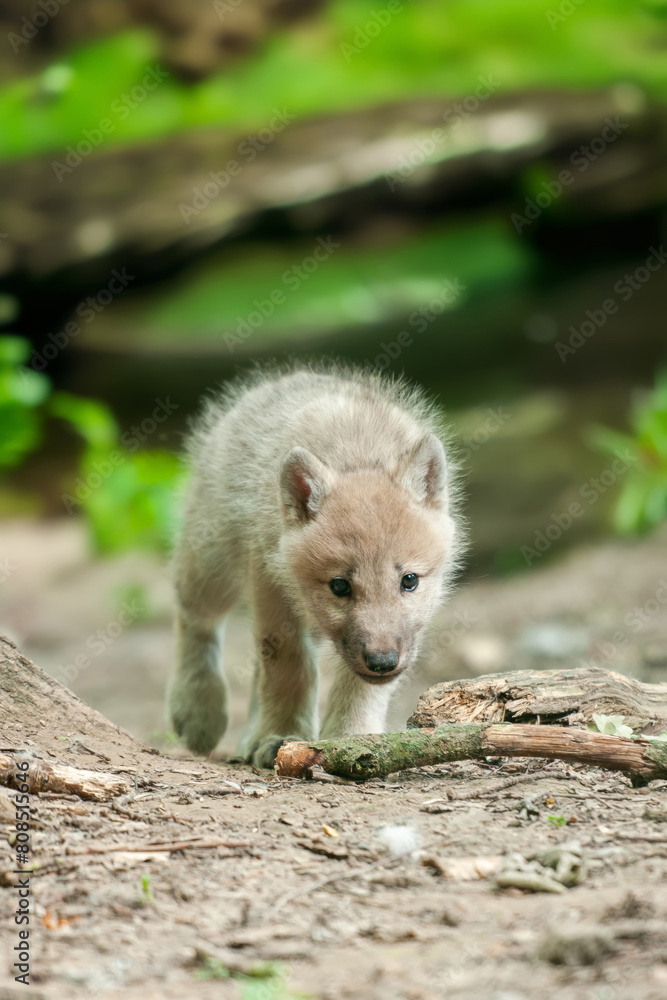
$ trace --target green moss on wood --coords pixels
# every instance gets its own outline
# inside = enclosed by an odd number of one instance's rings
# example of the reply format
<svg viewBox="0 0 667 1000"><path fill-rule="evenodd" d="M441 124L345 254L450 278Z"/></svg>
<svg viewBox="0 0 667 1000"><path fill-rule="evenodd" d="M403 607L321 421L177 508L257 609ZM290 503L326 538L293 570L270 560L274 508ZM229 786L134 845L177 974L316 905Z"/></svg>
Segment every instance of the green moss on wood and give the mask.
<svg viewBox="0 0 667 1000"><path fill-rule="evenodd" d="M468 759L473 760L482 758L490 753L489 741L485 741L484 734L488 729L515 728L512 724L503 725L488 723L448 723L431 730L410 730L392 733L350 736L342 740L329 740L307 744L313 749L321 752L319 763L327 772L358 781L364 781L409 768ZM625 771L632 780L644 782L661 778L667 780L667 744L650 742L642 752L646 767L636 774L625 767L610 762L608 767ZM572 759L572 753L565 755L554 752L553 755L539 754L550 759ZM594 766L604 766L597 759ZM528 750L521 756L531 756Z"/></svg>
<svg viewBox="0 0 667 1000"><path fill-rule="evenodd" d="M323 757L320 762L325 771L355 780L366 780L409 768L465 759L478 759L485 755L481 742L482 734L487 726L475 724L446 724L431 732L416 730L371 735L351 736L342 741L329 740L309 745L323 752Z"/></svg>
<svg viewBox="0 0 667 1000"><path fill-rule="evenodd" d="M653 762L656 766L656 772L655 777L660 778L667 779L667 742L657 741L650 741L648 746L644 752L644 758Z"/></svg>

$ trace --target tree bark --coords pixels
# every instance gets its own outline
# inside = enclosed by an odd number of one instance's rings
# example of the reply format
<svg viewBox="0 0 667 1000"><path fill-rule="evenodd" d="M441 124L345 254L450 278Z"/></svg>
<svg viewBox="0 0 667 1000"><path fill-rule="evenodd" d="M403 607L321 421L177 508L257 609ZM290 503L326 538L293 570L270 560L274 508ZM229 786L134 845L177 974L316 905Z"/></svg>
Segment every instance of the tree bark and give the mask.
<svg viewBox="0 0 667 1000"><path fill-rule="evenodd" d="M667 684L647 684L611 671L591 667L564 670L530 671L517 671L504 675L487 675L468 680L458 680L437 684L420 696L416 709L407 724L409 728L439 726L445 723L490 722L531 722L584 725L592 720L593 714L622 715L627 725L639 732L654 735L667 728Z"/></svg>
<svg viewBox="0 0 667 1000"><path fill-rule="evenodd" d="M315 764L330 773L355 780L366 780L408 768L467 759L481 759L487 756L536 757L572 761L626 773L637 786L658 778L667 779L667 744L641 739L631 739L564 727L502 724L451 723L436 728L375 735L355 736L342 740L285 743L278 752L275 769L279 776L304 776Z"/></svg>

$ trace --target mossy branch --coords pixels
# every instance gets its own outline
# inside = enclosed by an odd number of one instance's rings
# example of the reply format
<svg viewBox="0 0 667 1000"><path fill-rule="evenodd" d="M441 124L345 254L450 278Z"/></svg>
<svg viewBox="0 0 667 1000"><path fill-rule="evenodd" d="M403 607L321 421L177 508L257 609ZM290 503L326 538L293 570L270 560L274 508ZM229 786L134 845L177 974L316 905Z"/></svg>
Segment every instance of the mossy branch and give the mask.
<svg viewBox="0 0 667 1000"><path fill-rule="evenodd" d="M315 764L332 774L354 780L363 781L412 767L469 759L474 760L488 756L533 757L571 761L623 772L637 785L659 778L667 779L667 744L645 739L633 739L556 726L496 724L452 723L433 728L391 733L354 736L339 740L285 743L279 750L276 761L276 771L279 776L304 776Z"/></svg>

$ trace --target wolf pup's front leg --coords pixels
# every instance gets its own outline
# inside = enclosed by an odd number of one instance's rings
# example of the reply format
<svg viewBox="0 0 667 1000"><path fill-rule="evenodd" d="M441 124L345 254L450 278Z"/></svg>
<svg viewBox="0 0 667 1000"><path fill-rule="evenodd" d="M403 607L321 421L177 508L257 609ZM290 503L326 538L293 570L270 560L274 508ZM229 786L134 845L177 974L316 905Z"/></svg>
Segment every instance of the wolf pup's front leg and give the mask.
<svg viewBox="0 0 667 1000"><path fill-rule="evenodd" d="M258 652L258 663L255 680L252 726L247 757L258 767L273 767L277 751L284 739L314 739L317 729L317 696L318 678L314 652L301 624L295 619L278 587L263 580L258 573L253 580L253 598L255 618L255 636Z"/></svg>
<svg viewBox="0 0 667 1000"><path fill-rule="evenodd" d="M195 753L206 754L213 751L226 730L228 720L227 701L227 687L220 669L220 646L221 630L192 622L181 616L177 621L177 642L179 662L171 681L168 698L170 715L177 734L183 738L188 748Z"/></svg>
<svg viewBox="0 0 667 1000"><path fill-rule="evenodd" d="M211 532L203 533L196 517L196 510L188 512L183 535L175 557L175 571L178 606L176 617L177 662L169 687L168 698L169 713L175 730L191 751L201 754L211 753L224 734L228 721L228 691L221 667L222 621L236 599L232 577L225 572L225 566L232 564L233 554L225 552L223 540Z"/></svg>

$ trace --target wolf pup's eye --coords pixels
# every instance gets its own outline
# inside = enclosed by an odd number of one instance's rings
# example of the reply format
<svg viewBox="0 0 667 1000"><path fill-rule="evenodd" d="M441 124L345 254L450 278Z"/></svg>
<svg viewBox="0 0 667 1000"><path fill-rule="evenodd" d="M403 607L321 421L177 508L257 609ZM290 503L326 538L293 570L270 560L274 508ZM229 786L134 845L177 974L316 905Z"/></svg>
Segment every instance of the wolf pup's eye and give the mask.
<svg viewBox="0 0 667 1000"><path fill-rule="evenodd" d="M401 582L401 591L413 591L417 588L419 581L418 575L414 573L410 573L403 576Z"/></svg>
<svg viewBox="0 0 667 1000"><path fill-rule="evenodd" d="M345 578L333 578L329 583L330 589L336 596L341 597L350 595L351 591L350 583Z"/></svg>

